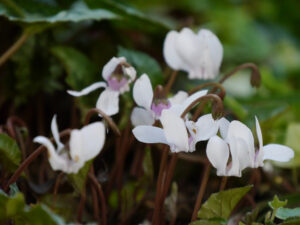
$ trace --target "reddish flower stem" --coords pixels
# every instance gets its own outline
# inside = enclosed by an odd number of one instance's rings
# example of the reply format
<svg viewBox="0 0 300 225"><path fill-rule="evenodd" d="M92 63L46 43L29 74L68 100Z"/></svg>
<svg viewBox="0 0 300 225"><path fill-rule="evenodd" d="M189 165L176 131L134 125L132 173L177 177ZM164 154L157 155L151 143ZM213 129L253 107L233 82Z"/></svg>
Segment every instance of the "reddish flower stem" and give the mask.
<svg viewBox="0 0 300 225"><path fill-rule="evenodd" d="M163 150L162 148L162 153L159 170L158 179L157 177L156 193L154 209L152 220L152 224L154 225L158 225L159 224L160 206L160 198L162 194L163 188L162 186L163 182L163 175L165 168L167 165L168 154L169 150L168 151L168 146L164 146Z"/></svg>
<svg viewBox="0 0 300 225"><path fill-rule="evenodd" d="M219 191L223 191L225 189L228 179L228 177L227 176L223 176L221 181Z"/></svg>
<svg viewBox="0 0 300 225"><path fill-rule="evenodd" d="M33 160L35 160L46 148L42 145L39 147L30 155L23 161L19 167L15 172L11 178L9 179L7 183L3 188L4 191L7 192L9 187L12 183L16 182L16 181L21 174ZM71 131L71 129L66 129L60 133L60 137L63 137L69 135ZM53 141L54 139L52 138L49 140Z"/></svg>
<svg viewBox="0 0 300 225"><path fill-rule="evenodd" d="M95 175L90 172L88 174L89 178L92 182L98 192L98 193L100 197L101 208L102 216L102 225L106 225L107 223L107 217L106 219L107 211L106 202L104 192L103 192L101 184L98 182L95 176Z"/></svg>
<svg viewBox="0 0 300 225"><path fill-rule="evenodd" d="M77 215L77 220L80 224L82 220L82 216L84 209L84 208L86 201L86 187L84 187L81 193L81 197L78 210Z"/></svg>
<svg viewBox="0 0 300 225"><path fill-rule="evenodd" d="M171 89L176 79L178 72L179 71L173 71L171 75L169 80L164 89L164 94L167 95Z"/></svg>
<svg viewBox="0 0 300 225"><path fill-rule="evenodd" d="M200 208L201 204L206 188L208 180L211 167L210 163L208 161L205 166L201 183L198 193L196 202L194 208L191 220L191 222L195 221L197 219L197 215Z"/></svg>
<svg viewBox="0 0 300 225"><path fill-rule="evenodd" d="M57 177L56 180L54 187L53 196L53 201L52 206L53 204L52 208L55 208L56 200L56 198L58 191L61 180L64 174L62 171Z"/></svg>

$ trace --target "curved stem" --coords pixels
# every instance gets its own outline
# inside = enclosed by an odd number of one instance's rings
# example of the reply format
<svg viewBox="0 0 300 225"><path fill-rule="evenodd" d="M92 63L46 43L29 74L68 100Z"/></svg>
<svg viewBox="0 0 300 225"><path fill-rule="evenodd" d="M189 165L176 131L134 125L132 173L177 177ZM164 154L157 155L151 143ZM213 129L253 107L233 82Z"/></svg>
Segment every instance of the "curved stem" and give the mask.
<svg viewBox="0 0 300 225"><path fill-rule="evenodd" d="M166 96L169 92L172 86L173 85L178 73L178 71L173 71L169 80L164 89L164 93Z"/></svg>
<svg viewBox="0 0 300 225"><path fill-rule="evenodd" d="M217 104L217 107L219 111L223 111L223 103L221 99L218 95L212 94L207 94L207 95L200 97L193 101L185 110L182 114L181 117L184 118L184 117L195 105L199 103L199 101L204 100L211 100Z"/></svg>
<svg viewBox="0 0 300 225"><path fill-rule="evenodd" d="M10 116L7 120L6 124L7 128L8 131L10 135L14 138L16 138L16 135L17 137L14 127L15 123L16 124L21 127L27 127L24 121L19 118L15 116Z"/></svg>
<svg viewBox="0 0 300 225"><path fill-rule="evenodd" d="M255 64L251 63L245 63L237 67L230 72L223 76L223 78L218 82L222 83L230 77L240 70L248 68L252 70L251 79L251 84L254 86L259 86L260 80L261 80L260 73L258 68Z"/></svg>
<svg viewBox="0 0 300 225"><path fill-rule="evenodd" d="M17 50L21 47L28 38L30 35L27 31L23 31L23 32L19 39L0 57L0 66L4 64Z"/></svg>
<svg viewBox="0 0 300 225"><path fill-rule="evenodd" d="M194 207L194 211L193 212L191 221L193 222L194 221L197 219L197 215L200 208L201 204L206 188L208 180L211 167L210 163L208 161L207 164L205 166L204 172L201 183L198 193L196 202Z"/></svg>
<svg viewBox="0 0 300 225"><path fill-rule="evenodd" d="M19 167L15 172L12 177L8 180L7 184L6 184L3 189L6 193L8 189L8 188L12 183L16 182L16 181L21 174L27 166L41 154L46 149L44 146L40 146L30 155L23 161ZM63 137L69 135L71 131L71 129L66 129L60 133L60 137ZM49 139L52 141L55 139L53 138Z"/></svg>
<svg viewBox="0 0 300 225"><path fill-rule="evenodd" d="M116 135L120 136L121 134L117 126L114 122L111 117L107 115L101 110L97 108L92 108L94 109L89 110L85 118L85 125L89 124L90 120L92 116L92 115L96 114L100 114L103 118L108 124L112 130L113 130Z"/></svg>
<svg viewBox="0 0 300 225"><path fill-rule="evenodd" d="M88 175L93 184L97 190L99 195L100 195L101 208L102 214L102 225L106 225L107 224L106 220L107 221L106 215L107 211L106 204L105 196L102 189L101 185L97 180L95 176L91 173L88 173Z"/></svg>
<svg viewBox="0 0 300 225"><path fill-rule="evenodd" d="M212 94L216 92L218 89L219 91L219 93L217 95L222 99L224 98L226 94L226 90L225 89L222 85L221 83L211 82L207 82L209 83L206 83L199 85L196 87L190 90L188 93L190 95L194 93L207 87L211 87L214 89L211 89L208 93Z"/></svg>

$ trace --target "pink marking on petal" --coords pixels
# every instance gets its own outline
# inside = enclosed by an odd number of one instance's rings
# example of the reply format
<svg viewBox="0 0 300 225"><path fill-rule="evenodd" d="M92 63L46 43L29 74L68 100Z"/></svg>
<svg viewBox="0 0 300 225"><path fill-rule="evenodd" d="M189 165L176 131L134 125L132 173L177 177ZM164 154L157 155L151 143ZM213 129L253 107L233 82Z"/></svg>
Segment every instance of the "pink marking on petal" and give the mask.
<svg viewBox="0 0 300 225"><path fill-rule="evenodd" d="M170 102L169 102L166 104L162 102L161 102L157 104L153 103L152 102L151 109L155 114L158 117L160 117L163 110L165 109L169 109L171 106Z"/></svg>
<svg viewBox="0 0 300 225"><path fill-rule="evenodd" d="M110 88L115 91L120 91L120 89L128 83L128 80L127 79L123 77L120 81L115 77L109 77L107 81Z"/></svg>

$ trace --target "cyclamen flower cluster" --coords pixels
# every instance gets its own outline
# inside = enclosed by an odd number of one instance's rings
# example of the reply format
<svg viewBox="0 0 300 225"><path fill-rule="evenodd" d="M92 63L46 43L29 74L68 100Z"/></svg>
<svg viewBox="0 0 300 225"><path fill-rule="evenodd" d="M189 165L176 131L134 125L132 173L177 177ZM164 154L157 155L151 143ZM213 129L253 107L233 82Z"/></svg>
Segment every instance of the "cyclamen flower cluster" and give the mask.
<svg viewBox="0 0 300 225"><path fill-rule="evenodd" d="M208 159L217 170L217 176L241 176L241 171L247 167L255 168L263 165L263 161L269 159L283 162L291 159L294 154L293 150L285 146L273 144L262 146L262 134L257 118L256 122L256 129L259 143L259 147L256 151L252 131L238 120L230 122L224 118L214 119L211 113L198 118L196 122L189 119L185 112L194 101L208 95L208 90L201 90L189 96L187 92L181 91L169 98L160 85L154 90L147 74L142 74L135 82L133 88L133 98L137 106L132 110L131 121L135 127L132 132L138 141L149 144L160 143L168 145L172 153L185 152L194 152L199 141L208 141L206 152ZM166 61L172 69L187 71L189 79L213 79L218 75L223 55L223 48L219 40L211 31L203 29L196 34L188 28L184 28L180 32L170 31L166 36L163 53ZM69 144L69 152L66 151L66 146L60 142L56 120L54 115L51 128L57 147L55 148L48 138L40 136L36 137L34 141L47 146L50 164L54 170L61 170L67 173L77 173L84 163L99 154L104 144L105 138L105 125L101 122L93 123L84 127L80 130L72 130ZM97 100L96 107L109 116L117 114L119 110L119 95L129 91L131 83L135 80L136 70L126 62L125 57L113 58L103 67L102 76L106 82L97 82L79 91L67 91L71 95L77 97L85 95L99 88L105 88Z"/></svg>

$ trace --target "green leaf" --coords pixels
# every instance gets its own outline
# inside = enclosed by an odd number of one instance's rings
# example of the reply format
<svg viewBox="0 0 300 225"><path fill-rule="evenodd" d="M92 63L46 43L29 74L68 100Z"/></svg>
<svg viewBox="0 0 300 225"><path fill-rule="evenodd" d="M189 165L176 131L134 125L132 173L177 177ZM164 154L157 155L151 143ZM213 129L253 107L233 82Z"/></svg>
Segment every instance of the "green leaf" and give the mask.
<svg viewBox="0 0 300 225"><path fill-rule="evenodd" d="M284 220L295 217L300 217L300 209L299 207L297 208L292 209L286 208L279 208L276 213L276 217L280 219Z"/></svg>
<svg viewBox="0 0 300 225"><path fill-rule="evenodd" d="M166 31L170 29L172 29L172 27L169 23L165 23L153 17L150 16L152 15L147 15L139 10L128 5L120 2L119 1L101 0L102 1L96 0L85 0L85 1L89 7L94 9L99 8L106 9L114 13L124 19L128 20L130 25L134 25L133 24L137 25L144 30L161 30Z"/></svg>
<svg viewBox="0 0 300 225"><path fill-rule="evenodd" d="M192 225L227 225L227 221L226 220L218 219L215 219L211 220L201 220L195 221L189 224Z"/></svg>
<svg viewBox="0 0 300 225"><path fill-rule="evenodd" d="M268 202L269 206L274 210L278 209L279 208L284 207L287 203L288 201L287 200L283 201L280 201L277 195L276 194L271 202Z"/></svg>
<svg viewBox="0 0 300 225"><path fill-rule="evenodd" d="M16 141L7 135L3 133L1 133L0 136L0 161L2 166L7 170L13 172L19 165L21 161L21 153Z"/></svg>
<svg viewBox="0 0 300 225"><path fill-rule="evenodd" d="M71 47L60 46L56 46L51 49L52 53L61 60L68 74L66 81L69 86L74 89L79 90L91 84L95 79L98 75L98 69L96 65L85 55L79 51Z"/></svg>
<svg viewBox="0 0 300 225"><path fill-rule="evenodd" d="M83 167L79 170L77 174L68 174L68 178L70 182L77 192L81 193L84 187L85 187L86 179L92 163L93 162L93 158L92 160L87 161Z"/></svg>
<svg viewBox="0 0 300 225"><path fill-rule="evenodd" d="M212 194L207 201L203 204L198 213L198 218L203 219L208 219L219 218L228 219L232 211L240 200L252 187L251 185L239 188L235 188L227 190Z"/></svg>
<svg viewBox="0 0 300 225"><path fill-rule="evenodd" d="M140 75L144 73L146 73L149 77L151 81L153 88L158 84L162 84L163 80L163 76L162 71L160 66L156 60L150 56L142 52L130 49L127 49L122 47L118 47L118 55L119 57L123 56L126 57L127 61L136 68L138 74Z"/></svg>
<svg viewBox="0 0 300 225"><path fill-rule="evenodd" d="M300 219L294 219L296 220L292 220L286 221L282 223L279 224L281 225L299 225L300 223Z"/></svg>
<svg viewBox="0 0 300 225"><path fill-rule="evenodd" d="M30 0L25 0L21 2L18 0L18 4L14 3L14 7L8 4L5 4L5 2L12 2L10 1L4 1L4 3L0 3L0 15L4 16L8 19L12 21L20 22L25 23L51 23L51 24L59 22L77 22L89 20L116 19L118 16L110 11L105 9L91 9L87 6L85 2L81 0L74 2L69 8L65 9L58 7L51 6L47 4Z"/></svg>

